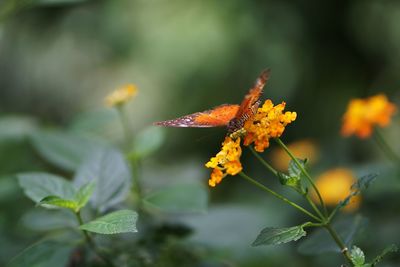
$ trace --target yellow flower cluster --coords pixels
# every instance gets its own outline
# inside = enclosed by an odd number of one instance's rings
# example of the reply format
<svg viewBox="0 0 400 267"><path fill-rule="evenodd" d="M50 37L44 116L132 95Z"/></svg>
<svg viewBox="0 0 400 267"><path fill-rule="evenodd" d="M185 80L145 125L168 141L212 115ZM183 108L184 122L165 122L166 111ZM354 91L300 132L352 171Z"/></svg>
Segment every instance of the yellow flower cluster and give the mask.
<svg viewBox="0 0 400 267"><path fill-rule="evenodd" d="M284 102L276 106L274 106L271 100L266 100L263 106L258 109L256 114L246 122L243 128L232 134L226 137L222 145L222 149L216 156L211 158L209 162L207 162L205 166L213 169L209 183L210 187L215 187L226 175L236 175L242 170L242 166L240 162L240 158L242 151L240 144L241 140L240 136L244 136L244 145L249 145L254 142L255 148L259 153L269 146L269 139L280 137L284 131L286 125L295 120L297 115L296 112L287 112L283 113L285 106Z"/></svg>
<svg viewBox="0 0 400 267"><path fill-rule="evenodd" d="M385 95L381 94L364 99L355 99L351 100L343 117L343 123L342 127L341 132L343 136L349 136L354 134L361 138L367 138L372 134L373 128L376 125L383 127L387 126L391 120L391 116L396 112L396 106L392 103L390 103Z"/></svg>
<svg viewBox="0 0 400 267"><path fill-rule="evenodd" d="M356 182L356 179L351 171L347 169L343 168L337 168L325 172L319 176L316 180L316 185L326 205L331 206L335 206L341 201L345 199L351 192L351 187L354 182ZM349 205L345 206L344 211L350 212L356 210L360 206L361 200L360 195L356 195L351 199ZM318 201L316 194L312 195L314 201Z"/></svg>
<svg viewBox="0 0 400 267"><path fill-rule="evenodd" d="M123 104L129 100L137 94L137 87L132 84L128 84L114 91L108 95L105 99L106 105L110 107L122 105Z"/></svg>
<svg viewBox="0 0 400 267"><path fill-rule="evenodd" d="M244 127L246 134L243 144L247 146L254 142L255 147L256 152L262 152L269 146L269 142L270 138L276 138L280 137L283 133L287 124L291 123L295 120L297 116L297 112L287 112L283 113L286 103L284 102L275 106L274 105L271 100L267 99L262 107L258 109L256 114L249 120L245 123Z"/></svg>
<svg viewBox="0 0 400 267"><path fill-rule="evenodd" d="M208 168L212 168L213 170L211 174L211 178L209 180L209 186L214 187L219 183L220 183L223 178L228 175L236 175L242 170L242 166L240 162L240 158L242 151L240 144L240 137L234 140L230 137L228 135L223 142L221 151L216 154L216 156L211 158L210 161L204 165Z"/></svg>

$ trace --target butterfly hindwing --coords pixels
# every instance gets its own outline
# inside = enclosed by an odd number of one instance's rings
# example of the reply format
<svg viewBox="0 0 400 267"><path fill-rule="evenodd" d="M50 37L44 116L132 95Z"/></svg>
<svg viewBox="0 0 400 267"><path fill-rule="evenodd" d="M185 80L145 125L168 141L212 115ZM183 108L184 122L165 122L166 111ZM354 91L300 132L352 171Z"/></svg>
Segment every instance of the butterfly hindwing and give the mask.
<svg viewBox="0 0 400 267"><path fill-rule="evenodd" d="M180 117L175 119L153 123L156 125L170 127L199 127L197 128L205 127L209 127L226 126L236 115L239 109L239 105L224 104L203 112L198 112Z"/></svg>

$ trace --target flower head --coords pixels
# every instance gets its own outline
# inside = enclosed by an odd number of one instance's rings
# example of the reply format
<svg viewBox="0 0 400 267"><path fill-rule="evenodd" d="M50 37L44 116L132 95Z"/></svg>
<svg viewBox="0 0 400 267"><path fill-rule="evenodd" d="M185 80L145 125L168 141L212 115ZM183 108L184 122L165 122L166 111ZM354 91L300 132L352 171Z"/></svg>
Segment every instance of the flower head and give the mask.
<svg viewBox="0 0 400 267"><path fill-rule="evenodd" d="M240 162L240 158L242 151L240 144L240 138L235 139L235 140L228 136L227 136L224 141L222 145L221 151L216 154L216 156L211 158L210 161L204 165L208 168L212 168L213 170L211 174L211 178L209 180L209 186L214 187L219 183L220 183L223 178L228 175L236 175L242 170L242 166Z"/></svg>
<svg viewBox="0 0 400 267"><path fill-rule="evenodd" d="M315 163L318 159L319 155L319 150L318 146L315 142L310 139L305 139L293 142L287 145L288 148L293 154L296 158L307 159L307 163L311 165ZM272 164L275 168L281 171L284 171L288 169L289 163L291 159L289 155L282 148L278 148L273 150L271 154L271 158Z"/></svg>
<svg viewBox="0 0 400 267"><path fill-rule="evenodd" d="M341 201L345 199L351 192L351 187L354 182L356 182L356 179L351 171L347 169L343 168L337 168L328 171L322 174L318 177L316 181L316 185L326 205L331 206L335 206ZM360 195L355 195L357 196L352 197L349 204L345 206L344 211L352 211L357 209L361 203L361 199ZM315 201L319 201L315 194L311 195Z"/></svg>
<svg viewBox="0 0 400 267"><path fill-rule="evenodd" d="M396 106L392 103L390 103L385 95L381 94L364 99L355 99L351 100L343 117L343 123L342 127L341 132L343 136L349 136L354 134L361 138L367 138L372 134L373 128L376 125L383 127L387 126L391 120L391 116L396 112Z"/></svg>
<svg viewBox="0 0 400 267"><path fill-rule="evenodd" d="M283 133L287 124L288 124L295 120L297 116L296 112L283 112L285 108L286 103L284 102L275 106L274 105L271 100L267 99L262 107L258 109L256 114L244 124L244 128L246 131L246 135L244 141L244 145L248 146L253 142L255 146L255 150L259 152L263 152L269 145L269 138L275 138L280 137Z"/></svg>
<svg viewBox="0 0 400 267"><path fill-rule="evenodd" d="M137 87L132 84L128 84L114 91L108 95L105 99L106 105L111 107L113 106L117 106L121 105L125 103L137 94Z"/></svg>

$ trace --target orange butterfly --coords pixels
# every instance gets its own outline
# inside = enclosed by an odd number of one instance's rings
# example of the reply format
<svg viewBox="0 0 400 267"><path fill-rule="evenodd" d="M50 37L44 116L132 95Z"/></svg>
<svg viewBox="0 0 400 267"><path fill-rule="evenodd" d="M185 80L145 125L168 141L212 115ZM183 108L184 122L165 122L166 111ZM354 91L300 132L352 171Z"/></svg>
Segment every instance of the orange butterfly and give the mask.
<svg viewBox="0 0 400 267"><path fill-rule="evenodd" d="M270 70L268 69L262 72L256 81L254 87L250 89L248 94L244 98L240 105L232 104L223 104L212 109L183 116L175 119L157 122L153 123L156 125L170 127L210 127L227 126L229 134L235 132L243 127L244 123L255 114L260 103L260 99L264 86L269 78L270 74Z"/></svg>

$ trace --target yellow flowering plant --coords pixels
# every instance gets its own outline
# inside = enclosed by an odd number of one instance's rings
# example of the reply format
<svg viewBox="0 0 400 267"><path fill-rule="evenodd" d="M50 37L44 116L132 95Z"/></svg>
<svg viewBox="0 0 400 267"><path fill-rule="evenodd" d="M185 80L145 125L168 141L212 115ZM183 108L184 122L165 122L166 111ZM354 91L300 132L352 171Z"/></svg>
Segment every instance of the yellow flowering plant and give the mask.
<svg viewBox="0 0 400 267"><path fill-rule="evenodd" d="M288 125L296 120L297 116L296 112L285 111L286 102L276 105L269 99L248 118L242 128L226 136L220 151L204 165L212 169L209 181L209 186L214 187L218 184L228 175L234 176L238 175L264 191L274 196L305 214L310 220L296 226L282 228L268 227L262 230L254 242L252 246L269 245L274 245L297 240L306 235L305 229L311 227L324 228L330 235L332 239L340 249L347 263L351 266L361 267L357 262L361 249L355 246L351 250L347 241L345 242L332 225L335 216L339 210L352 211L358 208L361 199L360 194L374 180L375 175L364 176L359 179L354 178L352 172L346 169L340 168L329 171L323 174L314 182L306 167L307 159L300 159L296 157L280 138ZM276 176L281 184L292 188L303 197L310 206L311 210L298 203L294 202L260 182L246 174L240 160L242 153L241 145L248 147L252 153L269 172ZM288 167L287 172L278 171L267 162L260 154L269 148L271 139L275 141L288 156L291 160ZM363 266L374 266L372 264ZM333 206L331 210L327 208Z"/></svg>
<svg viewBox="0 0 400 267"><path fill-rule="evenodd" d="M400 157L392 148L388 143L381 132L380 128L383 128L389 126L393 117L397 110L397 106L388 100L387 96L383 94L379 94L364 99L360 98L352 99L349 103L346 111L343 116L343 122L341 130L341 134L346 137L354 135L362 139L370 138L373 135L375 141L380 148L396 165L400 164Z"/></svg>

